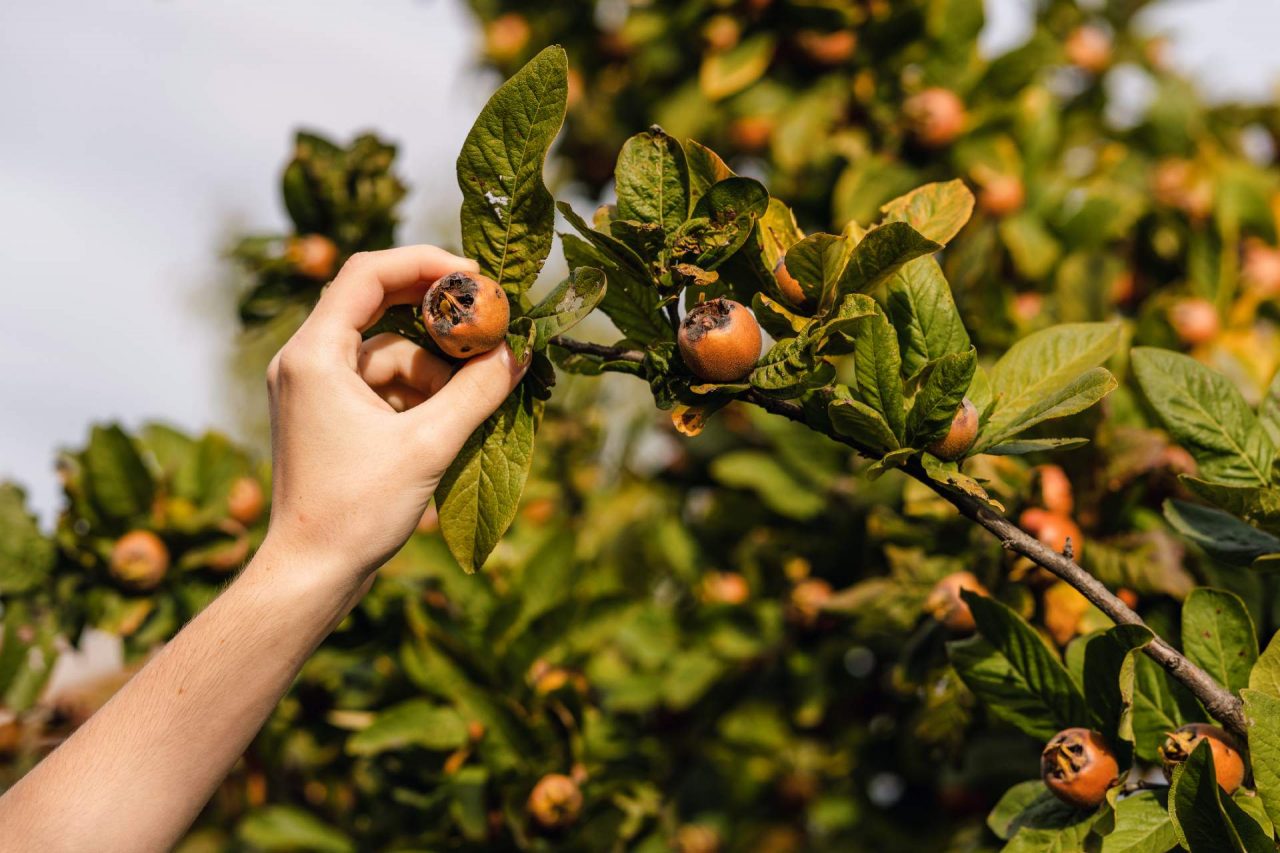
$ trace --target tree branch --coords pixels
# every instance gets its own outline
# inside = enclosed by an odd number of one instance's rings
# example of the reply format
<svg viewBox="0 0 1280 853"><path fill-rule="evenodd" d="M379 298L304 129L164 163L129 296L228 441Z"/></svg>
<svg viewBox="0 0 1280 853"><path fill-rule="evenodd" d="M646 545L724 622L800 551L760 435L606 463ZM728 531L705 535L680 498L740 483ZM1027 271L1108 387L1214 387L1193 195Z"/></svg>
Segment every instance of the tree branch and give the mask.
<svg viewBox="0 0 1280 853"><path fill-rule="evenodd" d="M1147 626L1139 615L1072 559L1046 546L978 498L929 477L918 460L911 460L902 470L931 489L965 516L982 527L999 540L1004 548L1027 558L1068 583L1117 624ZM1159 636L1141 649L1195 695L1210 714L1242 739L1248 736L1242 701ZM644 355L639 351L606 346L557 337L551 342L572 352L596 356L610 360L643 363ZM802 407L792 401L776 399L751 388L738 398L769 412L807 425ZM828 436L864 454L864 449L845 436Z"/></svg>

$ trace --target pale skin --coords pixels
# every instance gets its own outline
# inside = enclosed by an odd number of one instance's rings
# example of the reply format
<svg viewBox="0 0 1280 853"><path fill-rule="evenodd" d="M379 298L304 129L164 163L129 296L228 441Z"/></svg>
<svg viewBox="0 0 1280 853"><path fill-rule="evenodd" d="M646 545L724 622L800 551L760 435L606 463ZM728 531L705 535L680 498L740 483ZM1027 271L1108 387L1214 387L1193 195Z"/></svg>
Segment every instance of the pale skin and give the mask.
<svg viewBox="0 0 1280 853"><path fill-rule="evenodd" d="M267 376L272 425L273 501L268 535L261 549L224 593L193 620L85 725L0 798L0 851L160 851L174 847L265 721L311 653L368 589L375 572L411 535L445 471L468 437L514 388L524 372L505 345L455 368L405 339L388 333L363 341L362 335L390 305L418 303L432 281L454 270L477 271L474 263L431 246L412 246L353 256L326 290L309 319L271 362Z"/></svg>

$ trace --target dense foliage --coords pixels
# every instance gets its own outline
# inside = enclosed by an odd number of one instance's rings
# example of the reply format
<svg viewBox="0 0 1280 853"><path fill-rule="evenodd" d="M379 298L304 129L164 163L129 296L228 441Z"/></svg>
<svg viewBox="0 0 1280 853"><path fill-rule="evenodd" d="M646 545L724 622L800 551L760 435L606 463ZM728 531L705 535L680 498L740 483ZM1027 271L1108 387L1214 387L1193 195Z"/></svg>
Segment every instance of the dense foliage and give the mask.
<svg viewBox="0 0 1280 853"><path fill-rule="evenodd" d="M1280 431L1273 301L1280 283L1272 198L1277 172L1255 143L1270 132L1271 111L1203 107L1130 25L1140 3L1110 3L1097 15L1063 2L1044 3L1030 43L993 61L978 53L979 2L655 2L642 5L480 3L489 58L512 77L478 118L458 161L463 249L509 293L512 347L535 350L531 376L465 449L410 543L316 656L192 832L187 849L982 850L1270 850L1280 806L1280 650L1259 645L1280 627L1270 568L1280 551L1280 517L1272 475ZM193 438L156 424L131 433L106 425L58 463L67 498L54 533L40 531L15 486L0 489L3 707L0 743L12 778L86 717L120 679L51 695L41 691L57 653L87 625L121 636L135 665L211 598L263 535L270 472L217 434ZM245 324L292 323L350 253L392 245L404 188L394 174L394 148L369 135L345 147L302 133L281 183L291 232L244 239L235 254L254 278L240 305ZM1142 651L1167 641L1244 704L1251 775L1232 797L1219 790L1209 748L1192 749L1165 788L1159 770L1165 733L1208 717L1204 698ZM720 295L748 305L771 339L759 366L739 381L713 384L693 376L675 341L680 311ZM1043 743L1069 725L1098 730L1131 775L1096 808L1071 809L1037 780ZM611 203L585 218L561 202L566 281L534 287L557 220L541 166L568 110L561 166L595 190L612 184ZM1064 551L1146 620L1118 626L1063 574L974 524L973 507L1009 516L1052 551ZM1155 82L1153 101L1127 122L1108 118L1107 72L1120 65ZM981 414L978 433L958 462L933 455L963 398ZM943 86L960 97L961 122L949 130L917 95ZM399 308L378 325L433 348L415 309ZM598 345L565 334L595 310L619 332ZM959 571L974 575L960 607L936 590ZM153 533L125 559L116 553L135 530ZM781 260L800 292L786 291L773 272ZM646 384L661 412L635 400Z"/></svg>

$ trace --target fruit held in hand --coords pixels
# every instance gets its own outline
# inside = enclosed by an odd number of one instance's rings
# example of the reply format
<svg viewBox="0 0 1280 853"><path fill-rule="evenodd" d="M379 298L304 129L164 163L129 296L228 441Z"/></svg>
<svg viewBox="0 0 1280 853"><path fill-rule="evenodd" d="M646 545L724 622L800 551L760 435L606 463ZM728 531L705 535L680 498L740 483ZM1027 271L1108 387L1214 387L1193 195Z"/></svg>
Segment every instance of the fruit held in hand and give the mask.
<svg viewBox="0 0 1280 853"><path fill-rule="evenodd" d="M904 104L903 111L913 137L922 145L928 148L940 148L948 146L962 133L966 119L966 111L963 103L955 93L941 87L933 87L925 90L909 98Z"/></svg>
<svg viewBox="0 0 1280 853"><path fill-rule="evenodd" d="M1209 300L1198 297L1190 297L1179 301L1170 308L1169 321L1174 331L1183 344L1190 346L1197 346L1211 341L1216 338L1220 330L1220 321L1217 309Z"/></svg>
<svg viewBox="0 0 1280 853"><path fill-rule="evenodd" d="M792 276L786 267L785 258L780 258L774 268L773 273L779 289L788 303L797 308L805 308L810 307L810 303L797 279Z"/></svg>
<svg viewBox="0 0 1280 853"><path fill-rule="evenodd" d="M508 330L510 311L507 295L496 282L480 274L459 271L445 275L432 284L424 298L422 312L424 324L435 343L447 354L456 358L468 358L490 351L502 343Z"/></svg>
<svg viewBox="0 0 1280 853"><path fill-rule="evenodd" d="M695 375L710 382L729 383L743 379L753 368L760 355L762 344L760 327L750 312L740 303L724 298L717 298L699 304L690 310L680 327L678 337L679 349L684 362Z"/></svg>
<svg viewBox="0 0 1280 853"><path fill-rule="evenodd" d="M970 607L961 596L961 591L965 590L984 596L989 595L988 589L969 571L960 571L948 575L937 582L926 599L924 610L951 630L960 633L971 633L976 627Z"/></svg>
<svg viewBox="0 0 1280 853"><path fill-rule="evenodd" d="M978 431L978 413L974 404L966 396L957 411L947 433L926 448L928 452L941 459L948 460L956 460L962 458L974 444Z"/></svg>
<svg viewBox="0 0 1280 853"><path fill-rule="evenodd" d="M229 516L244 525L248 526L254 523L261 517L265 504L265 498L263 490L258 481L252 477L240 477L233 482L228 493L227 502Z"/></svg>
<svg viewBox="0 0 1280 853"><path fill-rule="evenodd" d="M1202 740L1208 739L1213 756L1218 785L1229 795L1234 794L1243 782L1245 773L1244 763L1235 739L1221 728L1205 723L1193 723L1184 726L1169 734L1159 749L1166 778L1171 781L1175 767L1186 761Z"/></svg>
<svg viewBox="0 0 1280 853"><path fill-rule="evenodd" d="M1051 739L1042 752L1041 761L1041 772L1044 783L1057 798L1080 809L1094 809L1102 802L1108 789L1119 782L1119 769L1114 753L1099 733L1083 728L1069 728L1060 732Z"/></svg>
<svg viewBox="0 0 1280 853"><path fill-rule="evenodd" d="M527 809L529 814L537 824L546 829L560 829L568 826L576 820L582 808L583 798L577 783L568 776L561 774L548 774L540 779L530 794L527 803Z"/></svg>
<svg viewBox="0 0 1280 853"><path fill-rule="evenodd" d="M116 542L111 553L109 571L114 578L133 589L142 591L154 589L163 579L169 567L170 557L167 547L155 533L145 530L134 530L127 533Z"/></svg>
<svg viewBox="0 0 1280 853"><path fill-rule="evenodd" d="M322 235L316 234L308 234L289 239L286 248L286 258L301 275L321 281L329 279L335 270L339 250L333 241Z"/></svg>

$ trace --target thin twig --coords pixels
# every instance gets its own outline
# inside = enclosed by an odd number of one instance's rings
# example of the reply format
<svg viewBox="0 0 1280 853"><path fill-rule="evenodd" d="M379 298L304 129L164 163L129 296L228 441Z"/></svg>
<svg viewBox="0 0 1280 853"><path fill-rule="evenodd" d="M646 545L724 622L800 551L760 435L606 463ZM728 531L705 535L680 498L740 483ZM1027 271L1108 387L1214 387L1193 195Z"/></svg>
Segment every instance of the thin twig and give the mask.
<svg viewBox="0 0 1280 853"><path fill-rule="evenodd" d="M1146 626L1142 618L1074 560L1046 546L978 498L929 477L917 459L903 466L903 472L926 485L965 516L982 527L999 540L1004 548L1026 557L1068 583L1117 624ZM1195 695L1210 714L1236 735L1247 738L1247 728L1241 700L1159 636L1141 649ZM644 362L643 352L587 343L565 338L555 338L553 343L571 351L619 361ZM803 408L794 402L773 398L752 389L742 395L739 399L791 420L807 424ZM865 449L843 435L828 436L865 454Z"/></svg>

